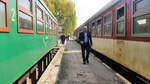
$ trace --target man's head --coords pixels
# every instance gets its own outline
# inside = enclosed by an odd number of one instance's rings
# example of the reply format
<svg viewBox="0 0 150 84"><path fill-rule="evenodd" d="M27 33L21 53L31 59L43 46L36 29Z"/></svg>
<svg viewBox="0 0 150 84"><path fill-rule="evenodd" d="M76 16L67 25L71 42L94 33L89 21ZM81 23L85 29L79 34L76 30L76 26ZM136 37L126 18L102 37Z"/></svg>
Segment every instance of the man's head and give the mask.
<svg viewBox="0 0 150 84"><path fill-rule="evenodd" d="M83 28L85 33L87 30L87 26L84 26Z"/></svg>

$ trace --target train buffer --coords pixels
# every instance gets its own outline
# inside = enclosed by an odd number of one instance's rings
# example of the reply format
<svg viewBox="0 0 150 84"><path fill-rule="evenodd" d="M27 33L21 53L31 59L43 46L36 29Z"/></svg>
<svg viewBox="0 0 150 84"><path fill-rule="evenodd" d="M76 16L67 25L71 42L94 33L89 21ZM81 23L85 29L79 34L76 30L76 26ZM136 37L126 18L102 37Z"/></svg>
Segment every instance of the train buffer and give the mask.
<svg viewBox="0 0 150 84"><path fill-rule="evenodd" d="M50 74L51 73L53 74L51 75L45 75L45 77L41 77L38 83L39 84L132 84L125 79L121 76L111 69L106 65L103 63L98 59L91 53L89 59L90 63L88 64L83 65L82 62L82 58L81 54L80 45L78 44L74 41L68 41L66 45L65 51L64 51L62 56L59 58L55 58L61 60L61 62L55 64L55 62L54 61L55 68L57 68L58 69L54 72L51 71L53 70L48 69L49 67L47 68L46 73Z"/></svg>

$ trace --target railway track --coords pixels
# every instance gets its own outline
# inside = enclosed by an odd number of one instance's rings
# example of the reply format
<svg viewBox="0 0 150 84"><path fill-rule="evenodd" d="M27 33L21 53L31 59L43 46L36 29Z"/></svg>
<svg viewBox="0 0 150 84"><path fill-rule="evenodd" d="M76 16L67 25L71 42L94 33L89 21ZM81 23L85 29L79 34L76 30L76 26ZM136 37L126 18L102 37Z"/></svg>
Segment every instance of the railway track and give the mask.
<svg viewBox="0 0 150 84"><path fill-rule="evenodd" d="M120 64L112 60L98 52L94 50L92 50L92 53L99 59L112 69L118 73L133 84L150 84L150 80L148 80L140 75L132 71Z"/></svg>

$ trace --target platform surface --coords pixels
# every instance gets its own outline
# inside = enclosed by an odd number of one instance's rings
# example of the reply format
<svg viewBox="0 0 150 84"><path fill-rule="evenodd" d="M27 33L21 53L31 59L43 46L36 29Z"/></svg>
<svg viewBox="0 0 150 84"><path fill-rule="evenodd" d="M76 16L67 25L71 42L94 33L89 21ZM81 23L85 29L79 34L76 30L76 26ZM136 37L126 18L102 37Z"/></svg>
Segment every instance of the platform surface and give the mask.
<svg viewBox="0 0 150 84"><path fill-rule="evenodd" d="M81 54L80 45L78 44L74 41L68 41L66 46L66 50L65 51L62 59L61 72L59 75L59 80L58 78L57 84L128 84L128 83L116 74L116 72L111 69L110 69L107 67L98 59L91 53L90 54L89 61L90 63L85 65L83 64L82 63L82 58Z"/></svg>

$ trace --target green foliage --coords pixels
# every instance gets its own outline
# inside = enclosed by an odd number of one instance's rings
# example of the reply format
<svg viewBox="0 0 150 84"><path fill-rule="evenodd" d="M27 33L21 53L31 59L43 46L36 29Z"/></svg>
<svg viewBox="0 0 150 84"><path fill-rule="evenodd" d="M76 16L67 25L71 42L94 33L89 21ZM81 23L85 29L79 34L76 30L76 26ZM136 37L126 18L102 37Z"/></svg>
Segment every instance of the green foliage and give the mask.
<svg viewBox="0 0 150 84"><path fill-rule="evenodd" d="M59 26L61 26L64 30L65 33L69 33L68 34L73 32L76 26L76 17L75 6L72 1L68 0L44 0L44 1L50 10L54 15L57 19L58 21Z"/></svg>

